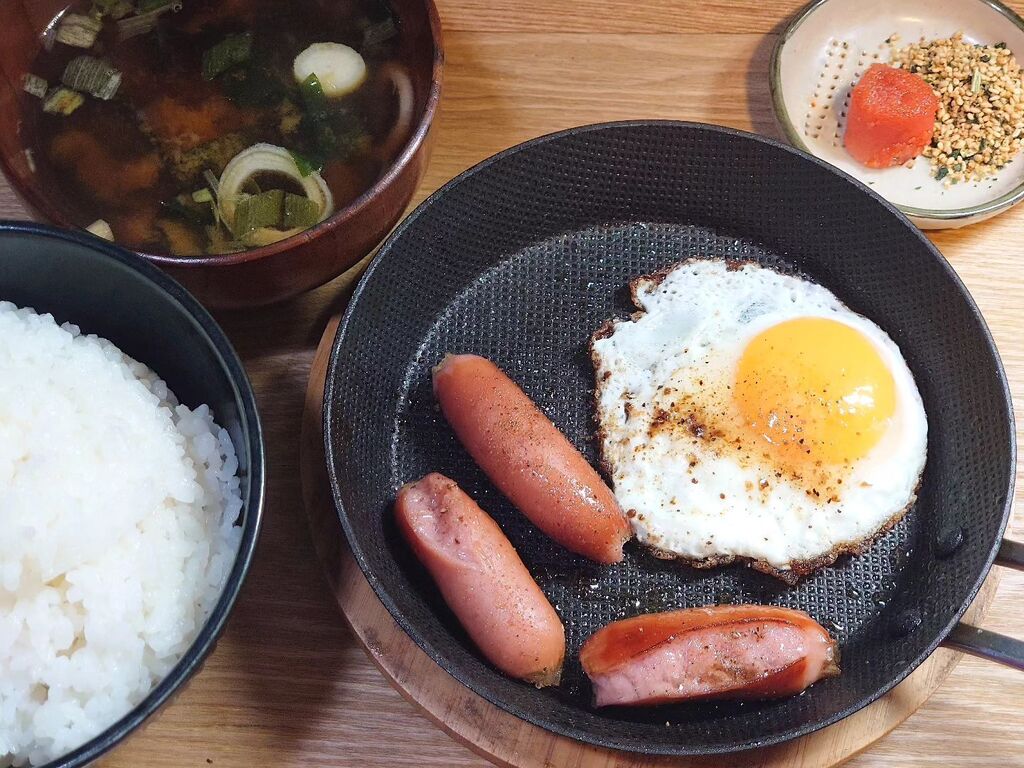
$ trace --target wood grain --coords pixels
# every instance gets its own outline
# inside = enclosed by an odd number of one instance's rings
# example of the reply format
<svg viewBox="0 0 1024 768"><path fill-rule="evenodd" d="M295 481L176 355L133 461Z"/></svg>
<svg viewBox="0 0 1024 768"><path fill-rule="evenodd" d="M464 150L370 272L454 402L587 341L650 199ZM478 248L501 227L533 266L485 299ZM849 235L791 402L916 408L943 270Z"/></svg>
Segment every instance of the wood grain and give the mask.
<svg viewBox="0 0 1024 768"><path fill-rule="evenodd" d="M467 30L492 32L525 32L548 31L582 33L641 34L659 34L676 30L689 32L764 33L777 30L782 22L805 4L805 0L768 0L759 3L712 0L705 2L682 2L678 0L663 2L637 2L633 0L580 0L557 3L530 2L522 3L495 3L488 0L463 0L457 3L444 3L443 9L446 28L460 31ZM603 68L604 58L596 54L591 61L595 69Z"/></svg>
<svg viewBox="0 0 1024 768"><path fill-rule="evenodd" d="M341 618L315 558L302 507L299 479L298 434L307 375L314 349L337 298L352 281L346 276L300 299L258 312L219 315L252 376L267 434L269 494L265 528L252 572L224 637L201 675L147 730L104 761L109 768L247 768L255 764L300 768L348 766L483 767L486 761L436 728L386 682ZM471 164L520 140L575 124L632 117L663 117L709 121L777 136L767 91L767 60L779 25L801 0L662 0L441 0L449 63L432 161L416 201ZM965 658L926 704L890 735L847 763L851 768L1024 767L1024 676L982 661ZM962 276L987 317L1007 367L1019 426L1024 423L1024 252L1024 206L986 223L937 235L934 240ZM984 626L1024 638L1024 573L1004 573ZM0 188L0 218L23 218L26 214L5 185ZM1024 540L1024 519L1018 513L1011 533Z"/></svg>

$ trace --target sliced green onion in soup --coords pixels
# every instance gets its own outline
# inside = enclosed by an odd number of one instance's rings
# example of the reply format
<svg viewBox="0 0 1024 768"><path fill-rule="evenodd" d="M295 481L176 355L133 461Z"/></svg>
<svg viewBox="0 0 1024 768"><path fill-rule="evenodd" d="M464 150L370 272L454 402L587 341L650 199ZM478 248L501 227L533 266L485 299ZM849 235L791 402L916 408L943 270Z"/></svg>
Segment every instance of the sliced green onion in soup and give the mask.
<svg viewBox="0 0 1024 768"><path fill-rule="evenodd" d="M311 44L297 56L293 63L293 73L296 81L301 87L313 74L317 78L325 96L331 98L343 96L356 90L366 78L367 68L361 55L351 47L338 43L324 42Z"/></svg>
<svg viewBox="0 0 1024 768"><path fill-rule="evenodd" d="M298 169L303 177L307 176L311 173L322 170L322 164L309 158L294 150L289 150L289 153L295 162Z"/></svg>
<svg viewBox="0 0 1024 768"><path fill-rule="evenodd" d="M135 9L133 4L127 0L93 0L92 7L89 15L99 18L108 17L114 20L118 20L134 12Z"/></svg>
<svg viewBox="0 0 1024 768"><path fill-rule="evenodd" d="M318 116L327 113L326 100L326 95L316 73L310 73L299 85L306 111L313 116Z"/></svg>
<svg viewBox="0 0 1024 768"><path fill-rule="evenodd" d="M258 229L265 228L275 228L280 229L284 219L284 190L274 189L254 195L241 195L236 204L234 224L232 228L234 233L238 237L243 238Z"/></svg>
<svg viewBox="0 0 1024 768"><path fill-rule="evenodd" d="M56 41L69 46L83 48L89 48L93 46L102 28L102 21L98 18L81 14L67 13L61 19L56 34Z"/></svg>
<svg viewBox="0 0 1024 768"><path fill-rule="evenodd" d="M44 98L48 90L48 84L46 80L32 73L26 73L23 79L23 90L28 93L38 98Z"/></svg>
<svg viewBox="0 0 1024 768"><path fill-rule="evenodd" d="M324 220L333 213L333 198L329 188L319 172L314 171L304 176L287 148L261 143L248 148L237 155L229 162L218 182L217 200L221 219L239 240L250 246L266 245L293 236ZM307 204L291 203L292 215L290 219L286 214L285 201L290 193L277 189L252 195L247 193L256 177L281 176L293 183L303 194L294 196L309 200ZM270 222L271 210L279 217L275 222ZM271 193L280 193L282 202L277 203L277 195L265 197Z"/></svg>
<svg viewBox="0 0 1024 768"><path fill-rule="evenodd" d="M61 78L64 85L74 90L84 92L103 100L109 100L115 96L122 80L122 73L106 62L97 58L86 55L81 55L71 60L66 66Z"/></svg>
<svg viewBox="0 0 1024 768"><path fill-rule="evenodd" d="M305 230L319 222L319 212L317 204L309 198L299 195L287 193L284 198L283 225L286 229L294 229Z"/></svg>
<svg viewBox="0 0 1024 768"><path fill-rule="evenodd" d="M251 31L230 35L206 51L202 58L202 75L204 80L212 80L219 75L236 66L250 61L252 53L252 44L253 40Z"/></svg>
<svg viewBox="0 0 1024 768"><path fill-rule="evenodd" d="M84 96L76 91L62 86L58 86L50 90L45 97L43 101L43 111L52 114L70 115L84 103Z"/></svg>
<svg viewBox="0 0 1024 768"><path fill-rule="evenodd" d="M137 7L137 13L141 15L152 12L156 10L161 10L168 9L176 11L181 10L183 3L179 0L139 0Z"/></svg>
<svg viewBox="0 0 1024 768"><path fill-rule="evenodd" d="M136 10L136 15L128 16L117 21L118 39L123 42L134 37L148 33L155 29L160 17L169 11L176 13L183 9L183 0L141 0Z"/></svg>

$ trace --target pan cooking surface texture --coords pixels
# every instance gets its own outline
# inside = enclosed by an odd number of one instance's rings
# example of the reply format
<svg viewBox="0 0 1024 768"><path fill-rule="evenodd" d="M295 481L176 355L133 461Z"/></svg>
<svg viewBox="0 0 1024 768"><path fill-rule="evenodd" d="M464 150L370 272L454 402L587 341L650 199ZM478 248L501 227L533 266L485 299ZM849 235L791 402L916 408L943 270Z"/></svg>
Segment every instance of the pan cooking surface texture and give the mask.
<svg viewBox="0 0 1024 768"><path fill-rule="evenodd" d="M653 122L589 127L538 140L487 161L436 193L390 238L356 294L336 342L325 398L328 460L337 506L355 555L378 595L417 643L456 678L493 703L540 726L588 742L633 751L682 754L729 751L781 741L833 722L872 700L905 676L933 648L980 584L1005 519L1012 452L1005 382L983 323L961 285L927 241L883 203L816 160L748 134L691 124ZM742 565L706 571L656 559L631 542L622 563L607 568L570 554L541 534L498 493L457 442L431 395L430 370L448 351L480 353L498 363L594 463L596 459L588 337L605 319L634 311L627 292L628 280L689 257L736 258L803 273L879 324L899 344L918 382L929 418L929 458L918 502L905 519L860 557L845 557L792 588ZM798 697L768 703L708 703L597 710L576 655L584 639L606 623L639 613L727 602L760 602L804 609L841 641L841 677L819 683ZM568 657L561 687L540 690L500 675L483 660L397 533L390 509L397 487L431 471L450 475L498 521L566 624Z"/></svg>

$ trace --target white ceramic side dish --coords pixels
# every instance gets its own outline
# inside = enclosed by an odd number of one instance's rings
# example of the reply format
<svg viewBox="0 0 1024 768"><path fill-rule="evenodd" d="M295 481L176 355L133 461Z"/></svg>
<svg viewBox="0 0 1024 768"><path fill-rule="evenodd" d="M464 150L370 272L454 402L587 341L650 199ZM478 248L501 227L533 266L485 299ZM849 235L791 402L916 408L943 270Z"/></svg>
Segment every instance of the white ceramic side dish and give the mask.
<svg viewBox="0 0 1024 768"><path fill-rule="evenodd" d="M929 160L919 157L912 166L873 170L859 164L845 151L842 139L850 90L869 65L890 60L889 37L899 35L897 45L946 37L961 31L970 42L989 44L1003 42L1019 57L1024 55L1024 21L1011 10L995 0L814 0L793 18L780 37L772 56L770 83L776 118L790 143L842 169L869 186L898 207L923 229L953 228L980 221L1004 211L1024 198L1024 153L1016 157L992 179L946 186L934 178Z"/></svg>

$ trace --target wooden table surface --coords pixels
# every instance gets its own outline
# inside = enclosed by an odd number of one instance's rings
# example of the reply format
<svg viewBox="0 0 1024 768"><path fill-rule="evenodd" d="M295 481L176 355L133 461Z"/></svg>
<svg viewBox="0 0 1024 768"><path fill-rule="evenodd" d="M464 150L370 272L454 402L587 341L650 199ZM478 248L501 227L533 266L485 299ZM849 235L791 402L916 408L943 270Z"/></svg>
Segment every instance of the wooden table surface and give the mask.
<svg viewBox="0 0 1024 768"><path fill-rule="evenodd" d="M103 762L109 768L205 768L349 766L483 766L485 761L435 728L384 681L340 618L315 558L303 511L298 468L299 424L309 364L326 319L354 278L346 276L302 298L270 309L218 316L241 355L254 384L266 432L269 476L265 527L250 576L223 639L196 681L143 732ZM672 118L713 122L776 136L767 87L768 57L782 23L803 3L798 0L440 0L446 39L447 70L432 162L415 203L457 173L500 149L537 135L579 124L626 118ZM1024 766L1024 674L967 657L926 705L889 736L847 763L852 768L891 766ZM1024 205L991 221L933 238L966 282L989 322L1007 368L1019 425L1024 423ZM985 626L1024 638L1024 573L1004 572ZM0 218L27 218L24 209L0 179ZM1018 513L1010 534L1024 540L1024 515Z"/></svg>

